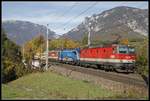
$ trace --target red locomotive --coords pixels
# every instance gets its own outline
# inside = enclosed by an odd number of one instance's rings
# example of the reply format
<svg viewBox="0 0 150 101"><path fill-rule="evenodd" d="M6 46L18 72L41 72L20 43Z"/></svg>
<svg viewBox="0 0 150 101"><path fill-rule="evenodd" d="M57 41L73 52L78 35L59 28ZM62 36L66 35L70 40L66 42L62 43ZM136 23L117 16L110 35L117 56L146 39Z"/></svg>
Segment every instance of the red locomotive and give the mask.
<svg viewBox="0 0 150 101"><path fill-rule="evenodd" d="M54 61L55 59L55 62L58 58L58 51L54 50L50 51L49 52L49 60Z"/></svg>
<svg viewBox="0 0 150 101"><path fill-rule="evenodd" d="M94 48L90 48L82 49L80 52L80 61L81 63L92 64L96 64L97 66L106 70L122 70L133 71L133 70L135 66L135 61L136 57L134 48L126 45L112 45L108 46Z"/></svg>

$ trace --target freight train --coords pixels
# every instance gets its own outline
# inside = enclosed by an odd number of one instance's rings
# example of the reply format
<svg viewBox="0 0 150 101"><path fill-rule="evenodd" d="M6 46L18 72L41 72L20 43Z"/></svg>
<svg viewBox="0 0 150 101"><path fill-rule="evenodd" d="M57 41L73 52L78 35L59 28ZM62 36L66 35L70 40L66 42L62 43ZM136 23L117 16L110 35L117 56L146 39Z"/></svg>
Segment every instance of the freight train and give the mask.
<svg viewBox="0 0 150 101"><path fill-rule="evenodd" d="M74 49L66 49L54 51L49 51L49 59L51 60L60 62L65 63L82 66L85 66L96 65L98 68L103 69L107 71L116 70L114 71L119 71L134 72L135 66L136 57L135 50L134 48L127 45L121 45L116 44L112 45L108 45L99 47L81 48L83 49L78 48Z"/></svg>

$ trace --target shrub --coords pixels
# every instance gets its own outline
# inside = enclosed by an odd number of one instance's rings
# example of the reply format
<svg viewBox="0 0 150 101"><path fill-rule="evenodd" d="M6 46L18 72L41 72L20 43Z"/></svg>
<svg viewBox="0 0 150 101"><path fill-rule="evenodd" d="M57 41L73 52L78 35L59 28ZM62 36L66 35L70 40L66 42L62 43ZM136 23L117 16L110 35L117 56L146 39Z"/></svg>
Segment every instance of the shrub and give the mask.
<svg viewBox="0 0 150 101"><path fill-rule="evenodd" d="M21 54L20 47L18 46L10 40L7 37L4 31L2 31L2 83L5 83L15 79L22 76L28 72L22 62L22 58Z"/></svg>

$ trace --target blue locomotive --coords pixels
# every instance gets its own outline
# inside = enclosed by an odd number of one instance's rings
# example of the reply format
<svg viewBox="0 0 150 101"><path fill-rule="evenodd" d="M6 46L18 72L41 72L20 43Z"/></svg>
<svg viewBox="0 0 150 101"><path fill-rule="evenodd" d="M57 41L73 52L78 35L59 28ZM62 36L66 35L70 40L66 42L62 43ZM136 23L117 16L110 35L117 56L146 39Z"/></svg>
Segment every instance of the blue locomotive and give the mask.
<svg viewBox="0 0 150 101"><path fill-rule="evenodd" d="M65 50L60 50L58 53L58 60L62 62L68 63L72 63L72 64L77 62L79 59L79 49L75 49L71 50L67 49Z"/></svg>

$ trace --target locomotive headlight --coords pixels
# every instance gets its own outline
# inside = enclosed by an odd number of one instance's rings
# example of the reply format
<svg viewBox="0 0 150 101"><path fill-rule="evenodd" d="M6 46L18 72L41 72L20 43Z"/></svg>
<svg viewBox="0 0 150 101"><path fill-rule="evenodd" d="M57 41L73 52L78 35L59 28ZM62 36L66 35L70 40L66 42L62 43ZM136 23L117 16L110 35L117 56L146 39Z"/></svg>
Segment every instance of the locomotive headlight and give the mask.
<svg viewBox="0 0 150 101"><path fill-rule="evenodd" d="M130 59L130 56L127 56L124 58L129 59Z"/></svg>
<svg viewBox="0 0 150 101"><path fill-rule="evenodd" d="M111 55L110 58L115 58L115 55Z"/></svg>

